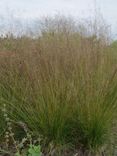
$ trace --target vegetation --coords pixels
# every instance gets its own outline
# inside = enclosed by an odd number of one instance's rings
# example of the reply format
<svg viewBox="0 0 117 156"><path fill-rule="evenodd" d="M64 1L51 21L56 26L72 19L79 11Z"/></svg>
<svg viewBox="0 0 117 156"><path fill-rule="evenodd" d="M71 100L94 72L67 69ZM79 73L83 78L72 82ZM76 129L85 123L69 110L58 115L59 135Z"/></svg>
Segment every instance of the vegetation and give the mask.
<svg viewBox="0 0 117 156"><path fill-rule="evenodd" d="M39 152L41 156L41 152L45 155L57 156L61 155L65 156L78 155L84 156L109 155L116 155L116 144L117 126L116 122L117 118L116 114L117 108L117 66L116 43L112 44L107 38L107 34L102 31L101 26L93 25L86 27L84 25L75 23L69 19L57 18L53 19L46 19L43 25L40 35L36 38L32 38L24 36L15 38L12 35L5 38L0 38L0 121L0 138L3 143L4 147L7 151L11 150L11 145L18 145L25 137L27 138L27 133L30 132L33 143L30 147L29 151L29 155L36 156L35 149ZM16 149L14 153L21 154L23 149L26 149L30 143L26 138L26 143L20 148ZM7 131L10 135L9 139L7 138L7 146L4 137ZM8 119L12 127L12 131L8 131L9 124ZM39 143L36 138L41 138ZM16 137L11 137L14 133ZM6 120L8 124L4 124ZM40 151L40 144L42 150Z"/></svg>

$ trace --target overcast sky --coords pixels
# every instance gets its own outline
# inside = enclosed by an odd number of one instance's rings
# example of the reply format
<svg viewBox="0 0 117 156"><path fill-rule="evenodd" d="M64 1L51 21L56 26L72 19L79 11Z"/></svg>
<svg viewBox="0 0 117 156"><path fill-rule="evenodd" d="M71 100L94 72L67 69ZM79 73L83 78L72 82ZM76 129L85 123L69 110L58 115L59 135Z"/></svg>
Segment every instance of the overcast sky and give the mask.
<svg viewBox="0 0 117 156"><path fill-rule="evenodd" d="M117 0L0 0L0 17L8 19L7 18L10 16L18 17L27 19L39 17L48 15L52 15L60 13L61 14L69 15L73 15L74 17L78 17L82 18L91 17L94 15L94 9L96 8L100 10L100 12L106 20L112 27L113 32L116 34L117 20Z"/></svg>

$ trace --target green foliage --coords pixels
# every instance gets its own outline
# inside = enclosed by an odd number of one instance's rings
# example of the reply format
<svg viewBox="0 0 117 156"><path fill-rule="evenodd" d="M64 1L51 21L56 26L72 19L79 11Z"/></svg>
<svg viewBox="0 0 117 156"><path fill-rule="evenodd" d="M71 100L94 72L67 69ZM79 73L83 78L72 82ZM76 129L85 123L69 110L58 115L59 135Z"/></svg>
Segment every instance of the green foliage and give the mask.
<svg viewBox="0 0 117 156"><path fill-rule="evenodd" d="M17 156L21 156L19 152L18 152L14 155Z"/></svg>
<svg viewBox="0 0 117 156"><path fill-rule="evenodd" d="M36 146L38 145L30 145L30 147L29 147L27 156L41 156L41 149L40 145ZM16 156L21 156L21 155L18 151L15 155ZM22 153L23 156L25 154Z"/></svg>
<svg viewBox="0 0 117 156"><path fill-rule="evenodd" d="M28 152L27 156L41 156L41 149L40 145L33 145L31 144L28 150ZM16 156L20 156L22 155L18 152L14 155ZM23 156L23 153L22 154Z"/></svg>
<svg viewBox="0 0 117 156"><path fill-rule="evenodd" d="M28 153L28 156L41 156L41 149L40 145L36 146L37 145L30 145L30 147L28 151L29 155Z"/></svg>

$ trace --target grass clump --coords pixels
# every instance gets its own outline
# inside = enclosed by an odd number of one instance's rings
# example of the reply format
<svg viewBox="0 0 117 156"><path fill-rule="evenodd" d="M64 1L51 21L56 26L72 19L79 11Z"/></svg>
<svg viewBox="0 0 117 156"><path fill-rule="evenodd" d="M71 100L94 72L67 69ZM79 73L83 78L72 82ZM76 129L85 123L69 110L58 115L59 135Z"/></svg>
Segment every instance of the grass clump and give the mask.
<svg viewBox="0 0 117 156"><path fill-rule="evenodd" d="M78 31L75 24L66 19L61 19L57 20L55 19L50 22L46 21L45 26L40 36L36 39L29 39L23 38L12 39L10 46L15 44L16 49L6 49L7 53L1 53L2 57L6 62L2 61L0 65L0 104L5 103L8 109L8 113L11 118L16 121L21 121L27 124L28 128L32 131L35 136L43 135L47 144L53 142L56 146L59 145L71 144L76 149L81 149L81 151L87 151L87 150L95 152L103 150L107 146L113 132L113 123L115 126L117 106L117 65L115 59L115 54L105 38L98 34L87 34L89 30L85 28L87 33L85 34L81 32L81 26L77 26ZM13 57L7 58L7 54L8 52ZM26 43L22 47L23 40ZM29 46L27 51L27 45Z"/></svg>

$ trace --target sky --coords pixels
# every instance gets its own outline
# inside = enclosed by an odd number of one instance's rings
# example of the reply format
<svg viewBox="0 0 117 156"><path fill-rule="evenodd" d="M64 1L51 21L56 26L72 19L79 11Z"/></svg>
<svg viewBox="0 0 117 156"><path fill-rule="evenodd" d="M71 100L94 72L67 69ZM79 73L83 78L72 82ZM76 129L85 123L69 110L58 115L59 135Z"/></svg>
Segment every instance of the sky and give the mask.
<svg viewBox="0 0 117 156"><path fill-rule="evenodd" d="M117 0L0 0L0 18L2 19L0 22L0 26L4 25L8 27L10 22L8 21L12 21L13 17L17 18L15 19L27 20L38 18L44 16L51 16L56 14L69 15L75 17L85 18L89 18L94 16L94 10L98 10L103 17L107 22L111 26L113 34L116 35L117 21Z"/></svg>

